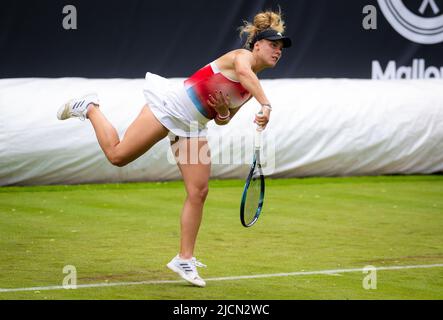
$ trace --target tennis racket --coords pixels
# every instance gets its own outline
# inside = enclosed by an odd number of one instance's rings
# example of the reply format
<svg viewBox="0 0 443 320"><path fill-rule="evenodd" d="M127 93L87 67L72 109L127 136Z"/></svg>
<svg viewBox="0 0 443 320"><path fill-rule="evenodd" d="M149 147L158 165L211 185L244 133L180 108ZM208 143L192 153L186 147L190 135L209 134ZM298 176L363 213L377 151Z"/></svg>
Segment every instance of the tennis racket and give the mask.
<svg viewBox="0 0 443 320"><path fill-rule="evenodd" d="M257 126L254 137L254 152L252 165L250 171L246 180L242 196L240 208L240 218L241 222L244 227L252 227L258 219L262 210L265 192L265 181L260 160L261 141L262 127ZM258 114L262 114L261 110Z"/></svg>

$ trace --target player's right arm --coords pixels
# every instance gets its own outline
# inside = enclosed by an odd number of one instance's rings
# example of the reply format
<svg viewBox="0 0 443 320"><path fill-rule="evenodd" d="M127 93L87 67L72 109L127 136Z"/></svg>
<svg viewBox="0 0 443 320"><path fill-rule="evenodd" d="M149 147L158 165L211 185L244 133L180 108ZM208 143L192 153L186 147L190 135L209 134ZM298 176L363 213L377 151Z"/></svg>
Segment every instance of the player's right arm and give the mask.
<svg viewBox="0 0 443 320"><path fill-rule="evenodd" d="M237 76L237 78L245 89L250 92L253 97L262 105L271 105L263 89L257 76L253 70L254 58L251 52L247 50L243 49L237 51L234 60L234 66ZM270 108L262 108L263 116L265 117L264 122L264 126L269 121L270 115Z"/></svg>
<svg viewBox="0 0 443 320"><path fill-rule="evenodd" d="M252 94L252 95L261 105L270 103L265 94L262 88L259 80L257 76L253 71L252 66L253 68L254 59L251 52L244 49L237 52L234 59L234 66L237 77L240 82L244 88Z"/></svg>

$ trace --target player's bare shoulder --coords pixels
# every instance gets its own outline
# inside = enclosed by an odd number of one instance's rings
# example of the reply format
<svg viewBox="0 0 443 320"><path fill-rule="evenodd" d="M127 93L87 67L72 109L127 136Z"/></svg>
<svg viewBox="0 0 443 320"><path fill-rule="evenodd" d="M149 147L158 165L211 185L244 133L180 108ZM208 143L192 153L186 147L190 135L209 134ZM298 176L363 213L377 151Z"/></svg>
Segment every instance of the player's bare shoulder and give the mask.
<svg viewBox="0 0 443 320"><path fill-rule="evenodd" d="M234 58L234 63L238 63L242 64L246 63L247 64L252 64L254 60L254 58L252 52L246 49L235 49L237 50L233 50Z"/></svg>
<svg viewBox="0 0 443 320"><path fill-rule="evenodd" d="M238 49L234 51L235 56L234 54L233 64L236 71L237 72L243 71L247 72L251 70L255 62L254 56L253 56L252 52L246 49Z"/></svg>
<svg viewBox="0 0 443 320"><path fill-rule="evenodd" d="M240 54L251 55L252 57L252 52L249 50L243 48L232 50L238 54Z"/></svg>
<svg viewBox="0 0 443 320"><path fill-rule="evenodd" d="M252 52L246 49L237 49L230 51L225 54L218 59L219 60L220 60L232 63L239 57L240 57L243 59L249 59L253 57Z"/></svg>
<svg viewBox="0 0 443 320"><path fill-rule="evenodd" d="M234 66L235 61L237 56L242 54L242 50L247 52L249 50L241 49L236 49L231 51L230 51L221 56L215 61L218 67L222 70L231 70L235 69Z"/></svg>
<svg viewBox="0 0 443 320"><path fill-rule="evenodd" d="M231 51L233 52L235 56L241 56L247 58L252 58L253 56L251 51L246 49L240 48L242 49L238 49Z"/></svg>

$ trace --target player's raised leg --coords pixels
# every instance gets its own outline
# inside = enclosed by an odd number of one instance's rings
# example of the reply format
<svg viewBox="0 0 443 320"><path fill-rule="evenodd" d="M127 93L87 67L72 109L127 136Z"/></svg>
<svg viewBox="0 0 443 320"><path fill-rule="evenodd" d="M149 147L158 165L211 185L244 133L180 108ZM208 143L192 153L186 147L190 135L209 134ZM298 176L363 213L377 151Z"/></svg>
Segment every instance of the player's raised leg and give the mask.
<svg viewBox="0 0 443 320"><path fill-rule="evenodd" d="M131 162L141 156L160 140L166 137L169 131L159 122L147 105L145 105L137 117L127 129L122 140L120 141L117 131L105 117L98 107L89 108L87 115L93 126L99 143L103 151L110 162L117 166L123 166Z"/></svg>
<svg viewBox="0 0 443 320"><path fill-rule="evenodd" d="M159 122L150 109L148 105L144 106L139 114L126 131L121 141L116 130L99 109L99 101L96 94L88 94L79 99L72 99L60 107L57 114L58 119L63 120L71 118L89 119L91 122L95 131L98 142L109 161L116 166L124 166L142 155L160 140L167 136L169 131Z"/></svg>

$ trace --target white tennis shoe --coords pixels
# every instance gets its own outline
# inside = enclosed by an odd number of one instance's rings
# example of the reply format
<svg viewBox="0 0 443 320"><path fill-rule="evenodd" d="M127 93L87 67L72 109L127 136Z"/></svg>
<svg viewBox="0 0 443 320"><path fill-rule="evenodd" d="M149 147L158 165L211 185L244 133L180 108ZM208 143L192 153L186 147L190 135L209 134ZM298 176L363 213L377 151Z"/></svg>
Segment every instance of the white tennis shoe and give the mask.
<svg viewBox="0 0 443 320"><path fill-rule="evenodd" d="M196 267L207 267L203 264L201 262L197 261L195 257L186 260L182 259L178 255L172 259L167 265L168 268L177 273L185 280L196 286L205 287L206 283L199 275L197 271Z"/></svg>
<svg viewBox="0 0 443 320"><path fill-rule="evenodd" d="M90 93L78 99L72 99L67 102L60 107L57 113L57 117L59 120L63 120L75 117L79 118L81 120L85 120L87 117L87 111L90 104L98 106L99 104L99 100L97 94L93 93Z"/></svg>

